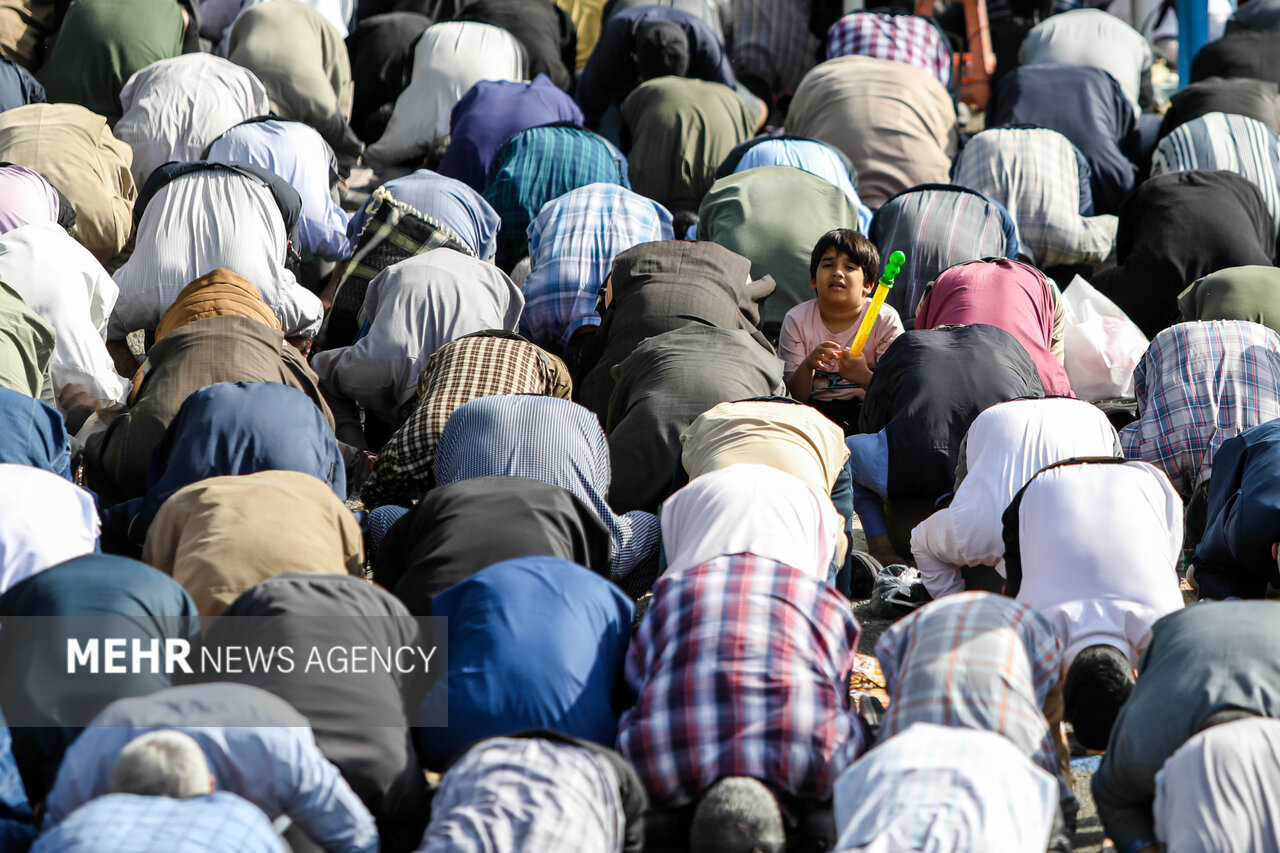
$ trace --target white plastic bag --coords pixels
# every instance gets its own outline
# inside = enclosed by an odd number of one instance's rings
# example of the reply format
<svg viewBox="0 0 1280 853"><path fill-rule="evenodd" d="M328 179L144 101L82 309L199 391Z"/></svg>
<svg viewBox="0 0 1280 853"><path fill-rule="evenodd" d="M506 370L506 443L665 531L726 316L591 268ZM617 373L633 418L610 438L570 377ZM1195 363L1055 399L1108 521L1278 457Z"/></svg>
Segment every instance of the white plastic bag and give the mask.
<svg viewBox="0 0 1280 853"><path fill-rule="evenodd" d="M1066 371L1074 393L1081 399L1093 401L1134 395L1133 371L1149 345L1147 338L1119 307L1078 275L1061 296L1065 320L1064 343Z"/></svg>

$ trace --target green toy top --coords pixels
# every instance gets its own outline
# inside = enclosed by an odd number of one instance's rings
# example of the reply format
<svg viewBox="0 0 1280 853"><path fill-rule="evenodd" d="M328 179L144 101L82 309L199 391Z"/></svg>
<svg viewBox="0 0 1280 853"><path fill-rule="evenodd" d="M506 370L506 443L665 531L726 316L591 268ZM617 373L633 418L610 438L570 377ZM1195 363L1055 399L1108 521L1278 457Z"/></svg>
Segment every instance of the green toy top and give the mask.
<svg viewBox="0 0 1280 853"><path fill-rule="evenodd" d="M903 252L899 250L895 250L890 256L887 262L879 283L889 288L893 286L896 276L905 262L906 258Z"/></svg>

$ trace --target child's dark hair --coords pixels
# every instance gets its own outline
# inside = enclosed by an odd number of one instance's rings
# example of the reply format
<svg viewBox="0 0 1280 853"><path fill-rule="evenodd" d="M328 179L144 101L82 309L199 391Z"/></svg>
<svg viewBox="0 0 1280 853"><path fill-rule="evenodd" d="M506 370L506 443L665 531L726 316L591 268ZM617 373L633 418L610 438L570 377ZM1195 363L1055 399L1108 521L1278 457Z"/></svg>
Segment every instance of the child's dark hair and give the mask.
<svg viewBox="0 0 1280 853"><path fill-rule="evenodd" d="M829 231L820 238L812 251L810 263L810 278L814 280L822 256L831 248L835 248L838 253L846 255L862 270L865 281L874 282L878 280L880 273L880 257L876 246L867 238L855 230L842 228Z"/></svg>

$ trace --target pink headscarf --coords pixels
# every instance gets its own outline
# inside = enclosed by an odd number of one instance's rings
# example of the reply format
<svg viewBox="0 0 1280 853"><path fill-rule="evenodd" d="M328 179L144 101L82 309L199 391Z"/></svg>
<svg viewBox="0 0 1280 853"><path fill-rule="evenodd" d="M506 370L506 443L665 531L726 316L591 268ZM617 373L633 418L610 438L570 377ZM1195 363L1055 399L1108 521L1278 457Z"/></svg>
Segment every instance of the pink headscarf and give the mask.
<svg viewBox="0 0 1280 853"><path fill-rule="evenodd" d="M37 172L23 166L11 165L0 168L0 234L28 224L59 221L59 201L55 189Z"/></svg>
<svg viewBox="0 0 1280 853"><path fill-rule="evenodd" d="M932 329L946 325L988 324L1010 332L1023 346L1036 364L1046 395L1074 396L1063 365L1050 352L1054 321L1054 298L1048 280L1035 268L1016 261L1000 259L965 263L954 266L941 273L922 301L916 317L916 329Z"/></svg>

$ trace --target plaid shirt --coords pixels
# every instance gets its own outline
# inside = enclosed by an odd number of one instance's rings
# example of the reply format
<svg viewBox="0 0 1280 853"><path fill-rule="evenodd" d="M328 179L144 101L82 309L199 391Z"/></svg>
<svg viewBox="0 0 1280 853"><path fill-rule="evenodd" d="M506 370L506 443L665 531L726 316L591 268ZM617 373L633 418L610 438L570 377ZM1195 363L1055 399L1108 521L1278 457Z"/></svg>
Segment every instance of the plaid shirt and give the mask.
<svg viewBox="0 0 1280 853"><path fill-rule="evenodd" d="M1156 335L1134 372L1135 390L1140 418L1119 432L1125 457L1147 461L1162 469L1185 499L1210 472L1214 453L1222 442L1249 428L1280 417L1280 335L1262 325L1245 321L1202 321L1177 324Z"/></svg>
<svg viewBox="0 0 1280 853"><path fill-rule="evenodd" d="M612 769L580 747L533 738L496 738L484 741L467 752L447 771L432 802L432 817L417 853L479 853L525 850L541 853L612 853L621 849L625 822L618 784Z"/></svg>
<svg viewBox="0 0 1280 853"><path fill-rule="evenodd" d="M529 250L527 231L532 220L546 203L574 189L594 183L613 183L629 188L627 160L608 140L585 129L563 124L532 128L517 134L507 141L494 157L484 197L501 217L496 264L510 270Z"/></svg>
<svg viewBox="0 0 1280 853"><path fill-rule="evenodd" d="M1199 169L1229 171L1240 175L1258 187L1274 220L1280 229L1280 137L1262 122L1242 115L1214 112L1196 118L1177 127L1160 141L1152 160L1151 175Z"/></svg>
<svg viewBox="0 0 1280 853"><path fill-rule="evenodd" d="M1062 778L1054 734L1042 710L1050 690L1058 683L1062 657L1060 644L1052 624L1033 608L1002 596L979 592L954 594L929 603L887 629L876 644L876 655L881 665L891 702L877 738L882 742L918 722L990 731L1005 735L1037 765L1060 779L1062 801L1074 815L1075 802L1070 781Z"/></svg>
<svg viewBox="0 0 1280 853"><path fill-rule="evenodd" d="M629 651L625 672L628 685L638 693L637 705L620 719L618 748L635 766L656 807L687 806L717 780L730 776L750 776L797 798L822 800L830 797L835 777L863 750L865 739L861 719L848 709L848 694L860 630L847 601L827 585L789 567L748 554L722 557L657 581L652 604Z"/></svg>
<svg viewBox="0 0 1280 853"><path fill-rule="evenodd" d="M826 51L826 59L850 55L860 55L913 65L932 74L945 86L950 87L953 57L949 46L943 39L937 27L930 19L913 15L896 15L868 12L855 12L845 16L832 25L828 31Z"/></svg>
<svg viewBox="0 0 1280 853"><path fill-rule="evenodd" d="M251 803L231 793L219 791L208 795L183 799L127 794L113 794L96 798L75 811L65 820L39 837L31 853L173 853L177 851L235 850L239 853L283 853L284 848L266 815Z"/></svg>
<svg viewBox="0 0 1280 853"><path fill-rule="evenodd" d="M596 311L597 293L612 269L613 257L640 243L673 239L672 216L663 206L616 184L594 183L571 191L545 204L527 231L532 268L522 287L526 301L519 330L537 344L566 346L577 329L602 322Z"/></svg>
<svg viewBox="0 0 1280 853"><path fill-rule="evenodd" d="M953 182L984 194L1004 206L1014 218L1020 239L1020 250L1039 268L1076 263L1101 263L1113 253L1118 219L1113 215L1093 216L1090 170L1082 155L1065 136L1055 131L1039 128L997 128L978 133L965 147L956 164Z"/></svg>
<svg viewBox="0 0 1280 853"><path fill-rule="evenodd" d="M558 372L551 356L526 341L509 336L481 333L460 338L443 346L430 357L418 380L416 407L379 455L372 475L361 491L367 509L391 503L405 505L420 498L432 485L434 460L438 442L450 415L461 405L479 397L500 394L556 395ZM568 389L563 389L562 395L568 397Z"/></svg>

